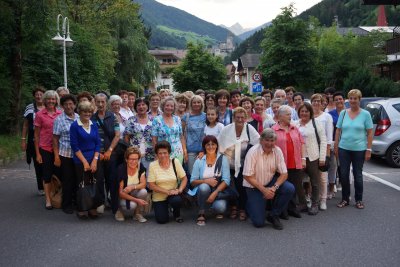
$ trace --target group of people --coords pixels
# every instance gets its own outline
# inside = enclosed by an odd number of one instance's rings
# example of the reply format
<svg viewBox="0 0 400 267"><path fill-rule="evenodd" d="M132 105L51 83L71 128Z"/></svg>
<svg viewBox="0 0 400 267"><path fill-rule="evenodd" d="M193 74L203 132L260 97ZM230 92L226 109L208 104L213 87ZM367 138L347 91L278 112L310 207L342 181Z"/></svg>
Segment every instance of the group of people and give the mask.
<svg viewBox="0 0 400 267"><path fill-rule="evenodd" d="M345 108L345 95L332 88L327 88L323 94L313 94L308 103L303 94L290 87L273 91L265 90L258 97L243 96L239 90L229 91L221 89L214 93L198 90L194 93L190 91L173 96L167 89L151 93L147 98L136 98L135 93L122 90L116 95L108 96L104 91L93 95L88 92L82 92L75 96L69 93L68 88L60 87L55 91L37 87L33 92L34 102L26 107L22 135L22 148L27 151L27 160L33 159L35 168L39 193L45 195L45 208L51 210L50 180L55 173L62 182L62 208L65 213L72 214L76 208L79 219L96 218L109 205L116 220L123 221L130 216L140 222L146 222L145 213L146 207L153 206L155 220L161 224L170 221L170 210L176 223L184 222L180 212L184 199L197 202L198 210L196 224L204 226L212 211L218 220L227 215L232 219L244 221L249 217L255 227L265 226L265 218L276 229L284 229L280 219L288 220L290 216L301 218L302 211L314 216L327 208L326 201L334 197L338 176L342 187L342 198L336 207L343 208L350 204L350 170L352 166L355 191L355 207L364 209L362 169L364 162L371 157L372 133L372 121L370 113L360 108L361 90L355 89L348 91L349 108ZM79 200L78 188L86 184L95 184L97 199L91 207L83 210L75 205Z"/></svg>

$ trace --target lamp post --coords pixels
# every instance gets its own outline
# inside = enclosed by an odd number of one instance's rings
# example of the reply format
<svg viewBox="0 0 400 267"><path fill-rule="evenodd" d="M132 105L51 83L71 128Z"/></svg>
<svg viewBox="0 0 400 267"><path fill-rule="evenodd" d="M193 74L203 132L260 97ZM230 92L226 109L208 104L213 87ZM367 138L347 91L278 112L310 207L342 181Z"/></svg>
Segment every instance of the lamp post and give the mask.
<svg viewBox="0 0 400 267"><path fill-rule="evenodd" d="M64 87L67 88L67 74L66 55L66 47L72 47L74 43L74 42L70 37L69 24L69 20L66 16L65 19L60 13L57 17L57 35L53 38L52 39L55 44L64 46L63 47L63 62L64 82ZM59 29L60 23L60 17L62 20L62 30L63 36L60 35L60 27Z"/></svg>

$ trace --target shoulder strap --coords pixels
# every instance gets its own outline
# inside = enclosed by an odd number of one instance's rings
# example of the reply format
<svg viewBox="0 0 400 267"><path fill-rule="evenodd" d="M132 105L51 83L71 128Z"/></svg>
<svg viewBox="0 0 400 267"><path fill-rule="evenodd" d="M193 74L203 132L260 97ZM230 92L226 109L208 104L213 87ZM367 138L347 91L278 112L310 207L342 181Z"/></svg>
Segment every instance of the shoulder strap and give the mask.
<svg viewBox="0 0 400 267"><path fill-rule="evenodd" d="M246 130L247 136L249 140L249 144L251 140L250 141L249 127L247 122L246 126Z"/></svg>
<svg viewBox="0 0 400 267"><path fill-rule="evenodd" d="M177 170L176 172L175 158L173 158L172 161L173 168L176 178L177 182L178 181Z"/></svg>
<svg viewBox="0 0 400 267"><path fill-rule="evenodd" d="M312 118L312 122L314 129L318 145L320 148L320 139L317 131L316 124L314 118Z"/></svg>
<svg viewBox="0 0 400 267"><path fill-rule="evenodd" d="M342 127L343 125L343 121L344 121L347 109L344 109L344 114L342 120ZM338 142L340 142L342 133L342 131L341 129L339 137Z"/></svg>

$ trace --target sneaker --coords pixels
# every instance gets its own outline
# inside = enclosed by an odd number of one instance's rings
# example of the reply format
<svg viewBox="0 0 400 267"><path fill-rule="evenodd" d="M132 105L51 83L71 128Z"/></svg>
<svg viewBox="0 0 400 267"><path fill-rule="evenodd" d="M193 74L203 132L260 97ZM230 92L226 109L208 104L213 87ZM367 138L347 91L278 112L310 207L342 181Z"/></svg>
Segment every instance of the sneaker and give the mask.
<svg viewBox="0 0 400 267"><path fill-rule="evenodd" d="M38 190L38 195L40 196L44 196L45 194L44 190Z"/></svg>
<svg viewBox="0 0 400 267"><path fill-rule="evenodd" d="M97 207L96 211L97 209L97 213L102 214L104 213L105 206L103 205L102 204L101 206Z"/></svg>
<svg viewBox="0 0 400 267"><path fill-rule="evenodd" d="M268 215L266 219L266 220L272 224L274 229L278 230L282 230L283 228L283 226L280 221L278 216L274 216Z"/></svg>
<svg viewBox="0 0 400 267"><path fill-rule="evenodd" d="M311 196L307 194L305 197L307 206L309 208L311 208L312 205Z"/></svg>
<svg viewBox="0 0 400 267"><path fill-rule="evenodd" d="M324 211L327 210L326 200L321 200L320 202L319 209Z"/></svg>
<svg viewBox="0 0 400 267"><path fill-rule="evenodd" d="M119 210L118 209L114 216L115 220L119 221L120 222L124 221L125 219L123 213Z"/></svg>
<svg viewBox="0 0 400 267"><path fill-rule="evenodd" d="M139 223L143 223L147 222L147 219L142 216L144 215L140 214L135 214L134 219L136 221L141 222Z"/></svg>
<svg viewBox="0 0 400 267"><path fill-rule="evenodd" d="M333 192L336 193L337 193L338 189L337 191L337 187L335 183Z"/></svg>
<svg viewBox="0 0 400 267"><path fill-rule="evenodd" d="M318 203L317 205L316 203L312 205L310 209L309 207L308 214L309 215L317 215L318 211Z"/></svg>

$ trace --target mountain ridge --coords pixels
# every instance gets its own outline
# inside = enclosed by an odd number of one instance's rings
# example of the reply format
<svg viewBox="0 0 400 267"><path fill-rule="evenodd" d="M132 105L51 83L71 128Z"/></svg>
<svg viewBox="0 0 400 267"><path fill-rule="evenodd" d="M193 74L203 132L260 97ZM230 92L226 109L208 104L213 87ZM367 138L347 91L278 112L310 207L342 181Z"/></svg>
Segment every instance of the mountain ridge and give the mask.
<svg viewBox="0 0 400 267"><path fill-rule="evenodd" d="M232 33L229 30L216 25L199 18L187 12L177 8L165 5L154 0L134 0L133 2L137 3L141 6L140 11L141 16L146 26L151 28L152 34L150 40L150 47L172 47L180 49L186 48L186 43L190 40L194 33L200 36L199 40L200 42L202 37L206 38L208 37L213 40L212 43L215 44L226 41L227 36ZM164 32L163 28L158 26L164 26L172 30ZM181 32L178 36L173 34L177 31ZM186 37L184 32L188 33ZM240 39L236 39L237 43Z"/></svg>

